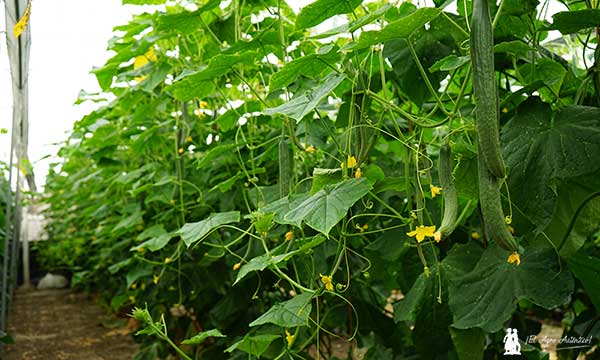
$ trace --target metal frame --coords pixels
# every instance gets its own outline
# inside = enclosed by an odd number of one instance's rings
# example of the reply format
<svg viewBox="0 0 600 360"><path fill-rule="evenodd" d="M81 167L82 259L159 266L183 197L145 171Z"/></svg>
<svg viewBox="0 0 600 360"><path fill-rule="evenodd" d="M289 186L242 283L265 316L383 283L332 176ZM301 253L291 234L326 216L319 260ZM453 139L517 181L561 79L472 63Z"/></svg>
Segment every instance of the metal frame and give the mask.
<svg viewBox="0 0 600 360"><path fill-rule="evenodd" d="M9 161L9 172L6 195L5 232L3 253L2 270L1 296L0 311L0 331L6 331L6 321L8 310L8 295L9 291L8 286L9 264L11 257L12 244L14 240L13 232L14 228L14 223L11 224L13 202L12 201L12 182L13 170L12 172L14 157L13 153L14 147L14 139L15 135L13 131L11 138L11 143Z"/></svg>
<svg viewBox="0 0 600 360"><path fill-rule="evenodd" d="M35 183L32 174L25 174L21 177L18 170L23 162L27 161L28 135L29 130L28 119L28 74L30 39L31 35L29 24L17 39L13 34L13 28L26 11L29 0L5 0L6 36L8 55L11 69L13 102L13 112L8 174L6 219L5 229L4 250L2 258L0 313L0 331L6 331L7 317L15 288L17 284L19 249L20 233L22 213L21 204L21 190L23 186L23 178L27 179L30 190L35 191ZM12 195L13 177L15 184L15 196ZM2 344L0 344L0 354L2 350Z"/></svg>

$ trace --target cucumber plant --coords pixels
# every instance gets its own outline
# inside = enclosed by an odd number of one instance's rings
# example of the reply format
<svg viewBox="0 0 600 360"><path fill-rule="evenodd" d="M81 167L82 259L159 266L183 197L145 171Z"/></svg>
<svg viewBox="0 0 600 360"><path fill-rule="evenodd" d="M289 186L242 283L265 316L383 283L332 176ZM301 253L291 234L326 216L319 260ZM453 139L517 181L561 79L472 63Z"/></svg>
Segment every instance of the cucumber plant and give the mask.
<svg viewBox="0 0 600 360"><path fill-rule="evenodd" d="M535 334L550 315L563 318L565 334L591 335L579 323L598 319L598 298L590 271L600 260L597 242L598 203L588 198L598 186L600 114L589 49L594 43L593 29L577 20L584 14L592 19L595 11L589 3L566 4L570 9L554 16L551 27L536 20L541 16L530 2L515 0L489 9L486 1L456 2L457 15L439 1L431 8L408 3L317 0L295 12L285 1L178 1L144 14L119 27L109 46L115 55L93 73L111 102L99 100L102 95L81 95L80 101L98 101L99 107L78 121L59 153L61 160L51 169L45 189L50 242L35 244L46 269L70 269L75 287L94 292L116 313L130 313L140 321L141 359L168 357L215 359L439 358L480 359L497 357L505 327L518 328L520 335ZM571 35L569 42L586 61L562 60L557 54L566 49L545 39L550 28ZM529 358L543 358L542 350L534 345L525 349ZM507 228L503 208L507 208L519 244ZM338 14L341 24L330 28L326 20ZM159 0L124 0L128 3L166 3Z"/></svg>

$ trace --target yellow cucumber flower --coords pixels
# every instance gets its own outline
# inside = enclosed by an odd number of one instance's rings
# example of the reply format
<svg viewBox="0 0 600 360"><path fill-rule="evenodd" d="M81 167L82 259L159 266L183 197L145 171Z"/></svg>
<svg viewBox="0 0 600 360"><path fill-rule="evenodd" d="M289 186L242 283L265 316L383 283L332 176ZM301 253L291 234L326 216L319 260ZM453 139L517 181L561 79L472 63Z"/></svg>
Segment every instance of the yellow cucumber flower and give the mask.
<svg viewBox="0 0 600 360"><path fill-rule="evenodd" d="M435 186L430 184L430 189L432 198L434 198L441 193L442 189L441 187Z"/></svg>
<svg viewBox="0 0 600 360"><path fill-rule="evenodd" d="M507 262L510 264L516 263L517 266L519 266L521 262L520 257L520 255L516 252L514 252L508 257Z"/></svg>
<svg viewBox="0 0 600 360"><path fill-rule="evenodd" d="M357 165L357 161L355 157L350 155L349 155L347 159L347 167L349 168L353 168Z"/></svg>
<svg viewBox="0 0 600 360"><path fill-rule="evenodd" d="M325 286L325 288L329 291L333 291L334 288L333 285L331 276L324 275L320 274L320 277L322 282Z"/></svg>
<svg viewBox="0 0 600 360"><path fill-rule="evenodd" d="M357 179L362 177L362 172L360 168L357 168L356 172L355 170L355 178L357 178Z"/></svg>
<svg viewBox="0 0 600 360"><path fill-rule="evenodd" d="M288 330L285 330L286 337L286 341L288 345L288 347L291 347L295 339L295 336L291 334Z"/></svg>
<svg viewBox="0 0 600 360"><path fill-rule="evenodd" d="M407 233L408 236L417 238L416 239L418 243L422 242L425 238L426 237L434 237L436 226L426 226L420 225L415 228L417 229Z"/></svg>

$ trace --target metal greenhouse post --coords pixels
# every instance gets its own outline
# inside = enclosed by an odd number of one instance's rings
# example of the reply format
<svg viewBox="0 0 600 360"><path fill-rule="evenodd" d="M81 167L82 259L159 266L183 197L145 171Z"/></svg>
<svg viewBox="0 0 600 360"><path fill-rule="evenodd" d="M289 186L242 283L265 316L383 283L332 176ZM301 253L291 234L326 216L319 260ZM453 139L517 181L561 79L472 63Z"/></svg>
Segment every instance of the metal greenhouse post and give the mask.
<svg viewBox="0 0 600 360"><path fill-rule="evenodd" d="M23 0L5 0L6 35L7 49L10 64L12 81L13 111L10 155L9 166L9 186L6 222L6 229L2 270L2 286L0 320L0 330L6 330L6 320L12 293L17 282L17 266L19 233L20 209L20 193L22 182L17 169L16 176L16 191L14 204L15 208L14 214L11 213L13 203L11 193L13 174L13 166L23 170L24 174L28 181L30 189L35 191L35 185L33 177L25 167L29 167L27 152L28 142L28 74L30 41L31 33L28 25L31 8L31 1ZM13 222L12 230L10 224L11 220ZM16 154L16 162L13 160ZM10 288L7 286L10 280Z"/></svg>
<svg viewBox="0 0 600 360"><path fill-rule="evenodd" d="M20 230L20 225L22 208L20 203L21 199L21 178L18 171L16 171L16 185L14 205L15 207L13 218L13 222L11 258L11 263L10 276L11 280L8 297L10 303L12 303L13 294L18 282L18 270L17 266L19 255L19 250L18 245L21 237Z"/></svg>
<svg viewBox="0 0 600 360"><path fill-rule="evenodd" d="M2 284L0 310L0 330L4 331L6 328L6 321L8 298L8 275L10 258L10 250L11 248L10 243L13 237L11 233L12 205L12 172L14 158L13 155L15 131L11 135L11 143L9 161L9 175L7 187L7 204L5 220L5 233L2 268Z"/></svg>

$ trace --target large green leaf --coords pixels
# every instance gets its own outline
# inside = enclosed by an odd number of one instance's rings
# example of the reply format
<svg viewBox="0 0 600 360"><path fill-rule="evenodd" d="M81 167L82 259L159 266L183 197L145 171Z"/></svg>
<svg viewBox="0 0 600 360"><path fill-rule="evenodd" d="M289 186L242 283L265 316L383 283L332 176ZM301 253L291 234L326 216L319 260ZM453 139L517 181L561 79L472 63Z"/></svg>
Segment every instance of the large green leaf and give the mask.
<svg viewBox="0 0 600 360"><path fill-rule="evenodd" d="M308 114L315 109L320 102L344 80L345 76L334 71L325 77L320 85L313 89L308 90L302 94L298 94L290 101L274 108L268 108L263 112L267 115L281 114L292 118L299 122Z"/></svg>
<svg viewBox="0 0 600 360"><path fill-rule="evenodd" d="M600 174L596 173L586 177L581 177L571 181L567 181L557 189L557 206L552 220L549 225L539 237L541 242L546 242L548 237L560 251L561 256L566 257L570 256L581 248L588 237L597 229L600 222L600 197L593 197L593 193L600 188ZM578 215L567 237L565 238L566 233L569 229L575 215Z"/></svg>
<svg viewBox="0 0 600 360"><path fill-rule="evenodd" d="M484 253L474 269L464 275L453 279L450 284L450 304L454 317L453 327L460 329L466 329L478 327L488 332L494 332L500 330L516 309L517 300L526 299L544 308L551 309L568 302L574 287L573 280L569 272L560 270L556 254L552 248L544 248L540 247L528 248L521 258L521 265L509 264L507 260L509 253L495 245L491 245Z"/></svg>
<svg viewBox="0 0 600 360"><path fill-rule="evenodd" d="M368 24L384 16L385 13L394 6L391 4L385 4L375 11L369 13L362 17L358 19L318 34L312 36L312 38L325 38L336 35L340 33L351 33Z"/></svg>
<svg viewBox="0 0 600 360"><path fill-rule="evenodd" d="M184 78L176 83L175 83L167 88L172 92L174 97L181 101L188 101L194 99L199 99L206 98L215 91L215 84L211 81L195 81L192 79Z"/></svg>
<svg viewBox="0 0 600 360"><path fill-rule="evenodd" d="M152 226L145 229L136 238L137 241L142 241L147 239L165 234L167 232L162 224L156 224Z"/></svg>
<svg viewBox="0 0 600 360"><path fill-rule="evenodd" d="M172 69L170 65L164 62L159 62L143 68L134 71L146 76L137 86L141 89L151 94L155 88L163 83L165 79L169 73ZM120 76L118 79L120 80Z"/></svg>
<svg viewBox="0 0 600 360"><path fill-rule="evenodd" d="M320 190L327 185L336 184L342 180L342 169L340 168L331 169L315 168L313 171L313 179L311 187L310 193L313 194Z"/></svg>
<svg viewBox="0 0 600 360"><path fill-rule="evenodd" d="M442 262L443 267L450 281L452 281L472 271L480 260L484 250L480 245L474 241L470 241L466 244L455 244Z"/></svg>
<svg viewBox="0 0 600 360"><path fill-rule="evenodd" d="M113 232L121 229L130 230L138 224L140 224L143 220L143 212L138 210L123 219L113 228Z"/></svg>
<svg viewBox="0 0 600 360"><path fill-rule="evenodd" d="M265 213L274 212L275 216L274 220L276 223L294 225L300 227L302 219L291 220L287 220L284 216L288 213L293 209L297 208L301 204L306 201L310 194L290 194L290 195L268 204L260 209L260 212Z"/></svg>
<svg viewBox="0 0 600 360"><path fill-rule="evenodd" d="M456 69L469 62L471 57L467 56L457 56L453 54L447 56L442 59L435 62L429 69L430 72L443 71L448 71Z"/></svg>
<svg viewBox="0 0 600 360"><path fill-rule="evenodd" d="M535 50L535 48L531 46L520 40L516 40L512 41L503 42L499 43L494 46L494 53L505 53L512 54L519 57L527 58L529 54Z"/></svg>
<svg viewBox="0 0 600 360"><path fill-rule="evenodd" d="M385 41L399 39L406 39L416 31L424 27L428 23L437 17L441 13L441 9L431 8L421 8L410 14L390 23L381 30L379 31L366 31L362 33L357 43L349 47L356 49L360 49L385 42Z"/></svg>
<svg viewBox="0 0 600 360"><path fill-rule="evenodd" d="M507 0L502 9L502 15L519 16L526 14L531 13L535 14L536 9L539 4L539 0Z"/></svg>
<svg viewBox="0 0 600 360"><path fill-rule="evenodd" d="M553 23L551 27L553 29L559 30L563 34L571 34L583 29L591 28L600 26L600 10L596 9L586 9L584 10L559 12L553 15Z"/></svg>
<svg viewBox="0 0 600 360"><path fill-rule="evenodd" d="M477 200L479 196L478 189L477 155L476 150L463 143L458 143L452 147L452 155L456 158L457 162L453 171L453 176L458 195L473 200Z"/></svg>
<svg viewBox="0 0 600 360"><path fill-rule="evenodd" d="M480 328L462 329L457 329L450 327L450 334L459 360L482 360L483 358L486 340L485 334Z"/></svg>
<svg viewBox="0 0 600 360"><path fill-rule="evenodd" d="M288 253L280 255L271 257L269 254L265 254L252 258L249 262L245 264L240 268L235 281L234 285L240 281L247 276L250 272L255 271L261 271L267 268L267 267L275 265L283 261L287 258L294 254Z"/></svg>
<svg viewBox="0 0 600 360"><path fill-rule="evenodd" d="M432 294L426 292L429 280L424 274L421 274L411 288L404 298L394 304L394 321L398 322L402 321L414 322L418 313L422 307L422 303L425 296L432 296Z"/></svg>
<svg viewBox="0 0 600 360"><path fill-rule="evenodd" d="M542 81L545 86L539 90L540 96L545 102L551 103L558 95L567 71L562 65L555 61L547 58L542 58L533 63L526 63L519 68L519 72L526 83L523 85L529 85L534 84L539 81Z"/></svg>
<svg viewBox="0 0 600 360"><path fill-rule="evenodd" d="M448 306L447 278L443 267L438 277L438 269L434 267L429 275L422 273L404 299L394 305L394 321L406 321L410 324L414 323L413 340L418 351L424 358L433 359L438 354L445 354L451 348L451 341L448 328L452 321Z"/></svg>
<svg viewBox="0 0 600 360"><path fill-rule="evenodd" d="M136 251L140 249L147 249L152 252L160 250L166 246L174 235L170 233L165 232L165 233L155 236L144 242L130 249L133 251Z"/></svg>
<svg viewBox="0 0 600 360"><path fill-rule="evenodd" d="M154 5L163 4L167 1L165 0L122 0L122 3L125 4L145 5Z"/></svg>
<svg viewBox="0 0 600 360"><path fill-rule="evenodd" d="M126 276L127 288L131 287L132 284L139 279L150 275L153 273L153 269L151 265L147 264L142 264L135 267L133 268L128 270Z"/></svg>
<svg viewBox="0 0 600 360"><path fill-rule="evenodd" d="M203 342L205 340L210 337L227 337L221 333L218 329L212 329L210 330L204 331L197 334L191 338L182 341L182 344L199 344Z"/></svg>
<svg viewBox="0 0 600 360"><path fill-rule="evenodd" d="M342 57L337 46L328 46L323 48L317 53L311 54L295 59L288 63L281 69L271 76L269 82L269 91L272 92L288 85L294 81L300 76L311 77L316 77L327 69L331 69L337 61Z"/></svg>
<svg viewBox="0 0 600 360"><path fill-rule="evenodd" d="M219 6L221 0L211 0L195 11L185 11L178 13L168 13L159 15L157 19L157 31L162 32L171 32L183 35L189 34L203 26L204 20L200 17L206 11L211 10Z"/></svg>
<svg viewBox="0 0 600 360"><path fill-rule="evenodd" d="M285 220L295 224L302 221L314 229L328 236L331 229L346 215L348 211L354 204L371 190L372 186L367 179L362 178L360 179L349 179L334 185L328 185L304 201L285 215Z"/></svg>
<svg viewBox="0 0 600 360"><path fill-rule="evenodd" d="M201 221L193 223L187 223L177 232L188 247L203 238L216 228L223 225L240 221L240 211L231 211L229 212L215 213Z"/></svg>
<svg viewBox="0 0 600 360"><path fill-rule="evenodd" d="M352 13L355 8L362 3L363 0L318 0L302 8L296 19L296 29L302 30L319 24L329 18L335 15L348 13Z"/></svg>
<svg viewBox="0 0 600 360"><path fill-rule="evenodd" d="M600 311L600 286L598 286L600 277L600 258L588 255L585 251L581 250L575 254L575 255L568 259L568 266L576 278L580 280L587 294L594 305L597 311Z"/></svg>
<svg viewBox="0 0 600 360"><path fill-rule="evenodd" d="M215 78L226 74L233 70L233 66L240 64L247 64L245 65L253 64L258 53L251 51L247 51L237 54L220 54L212 58L204 69L199 71L182 75L178 78L184 78L194 82L201 81L211 80Z"/></svg>
<svg viewBox="0 0 600 360"><path fill-rule="evenodd" d="M326 240L321 234L314 237L306 239L297 239L296 244L300 245L298 249L278 255L274 255L264 254L251 259L248 263L244 264L239 270L238 274L234 283L234 285L240 281L253 271L261 271L269 267L273 267L278 264L286 261L297 254L302 253L317 246ZM274 249L278 250L279 248Z"/></svg>
<svg viewBox="0 0 600 360"><path fill-rule="evenodd" d="M308 318L310 315L312 308L312 294L308 293L302 293L289 300L274 305L265 313L248 325L251 327L271 323L283 327L292 327L308 325Z"/></svg>
<svg viewBox="0 0 600 360"><path fill-rule="evenodd" d="M259 357L266 351L271 343L275 340L282 337L278 335L265 334L251 336L247 335L241 340L232 345L224 351L229 352L233 352L234 350L238 350L243 351L251 355Z"/></svg>
<svg viewBox="0 0 600 360"><path fill-rule="evenodd" d="M526 214L539 231L543 230L550 222L556 206L556 180L584 175L600 169L600 162L596 160L600 157L600 109L582 106L566 106L554 114L549 105L543 103L537 98L530 98L519 107L516 114L502 129L502 141L504 145L505 160L510 169L508 181L512 200L522 213Z"/></svg>
<svg viewBox="0 0 600 360"><path fill-rule="evenodd" d="M169 89L178 100L187 101L194 98L200 98L205 97L214 92L215 85L212 80L218 77L226 74L232 71L236 65L252 65L257 55L257 52L248 51L233 55L225 54L220 54L212 58L206 67L199 71L194 72L186 71L176 78L174 83L167 88Z"/></svg>

